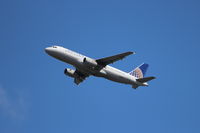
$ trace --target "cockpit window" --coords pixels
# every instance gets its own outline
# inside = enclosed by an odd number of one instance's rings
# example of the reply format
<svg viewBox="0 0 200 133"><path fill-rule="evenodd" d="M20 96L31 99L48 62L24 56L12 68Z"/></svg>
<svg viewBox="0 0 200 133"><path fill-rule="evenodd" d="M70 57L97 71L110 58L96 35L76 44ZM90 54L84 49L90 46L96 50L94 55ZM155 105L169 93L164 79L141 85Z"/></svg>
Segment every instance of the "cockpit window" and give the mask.
<svg viewBox="0 0 200 133"><path fill-rule="evenodd" d="M57 48L57 46L53 46L53 48Z"/></svg>

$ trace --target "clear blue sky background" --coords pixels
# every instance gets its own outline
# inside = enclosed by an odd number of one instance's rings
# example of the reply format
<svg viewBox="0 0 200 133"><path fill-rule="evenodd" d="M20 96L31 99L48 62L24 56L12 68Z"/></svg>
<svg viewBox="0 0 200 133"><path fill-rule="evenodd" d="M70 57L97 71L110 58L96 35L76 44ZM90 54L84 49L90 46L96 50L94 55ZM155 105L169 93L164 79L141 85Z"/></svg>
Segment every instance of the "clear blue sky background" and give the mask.
<svg viewBox="0 0 200 133"><path fill-rule="evenodd" d="M199 60L200 52L200 2L196 0L105 0L98 1L90 0L75 0L71 1L63 0L0 0L0 116L0 133L103 133L145 133L149 132L154 133L200 133L200 101L199 72L200 64ZM143 62L149 63L150 67L146 76L157 76L156 80L151 81L149 87L141 87L137 90L133 90L131 86L115 83L101 78L91 77L78 86L74 84L72 79L63 74L64 68L71 66L50 57L44 52L44 48L55 44L60 45L94 58L100 58L128 51L134 51L138 54L127 57L124 61L116 62L113 66L128 72Z"/></svg>

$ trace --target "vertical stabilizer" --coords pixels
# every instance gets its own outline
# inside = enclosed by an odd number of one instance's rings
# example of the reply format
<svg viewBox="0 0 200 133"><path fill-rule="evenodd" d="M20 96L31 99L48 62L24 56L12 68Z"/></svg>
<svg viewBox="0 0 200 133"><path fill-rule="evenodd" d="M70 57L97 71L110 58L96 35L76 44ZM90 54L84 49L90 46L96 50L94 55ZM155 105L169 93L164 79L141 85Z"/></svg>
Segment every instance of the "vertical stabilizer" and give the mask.
<svg viewBox="0 0 200 133"><path fill-rule="evenodd" d="M149 66L148 64L144 63L142 64L133 70L134 71L129 72L130 75L134 76L139 79L139 78L143 78L144 77Z"/></svg>

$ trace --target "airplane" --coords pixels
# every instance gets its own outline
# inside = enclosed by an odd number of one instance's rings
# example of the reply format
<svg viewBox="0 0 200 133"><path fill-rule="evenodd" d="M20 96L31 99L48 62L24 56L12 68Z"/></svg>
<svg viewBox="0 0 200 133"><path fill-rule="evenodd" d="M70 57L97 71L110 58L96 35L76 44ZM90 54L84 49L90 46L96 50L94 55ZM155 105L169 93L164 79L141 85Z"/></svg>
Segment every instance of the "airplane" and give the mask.
<svg viewBox="0 0 200 133"><path fill-rule="evenodd" d="M153 79L155 79L156 78L152 76L150 77L144 77L149 66L148 64L144 63L139 66L130 72L128 73L108 65L122 59L129 55L134 54L136 53L132 52L127 52L108 57L103 58L99 59L93 59L68 49L61 46L52 46L50 47L45 48L45 52L49 55L57 59L66 63L70 64L76 68L76 70L71 69L69 68L65 68L64 70L64 74L70 77L74 78L74 83L78 85L82 82L88 77L92 75L98 77L102 77L112 81L131 85L134 89L138 88L140 86L148 86L147 82Z"/></svg>

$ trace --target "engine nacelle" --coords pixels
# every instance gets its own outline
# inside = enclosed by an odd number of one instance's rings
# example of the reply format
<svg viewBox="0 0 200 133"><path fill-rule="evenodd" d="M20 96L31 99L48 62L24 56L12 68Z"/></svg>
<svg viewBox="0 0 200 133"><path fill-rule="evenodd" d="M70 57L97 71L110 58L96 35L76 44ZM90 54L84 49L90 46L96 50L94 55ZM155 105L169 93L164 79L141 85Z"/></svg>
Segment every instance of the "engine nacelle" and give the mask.
<svg viewBox="0 0 200 133"><path fill-rule="evenodd" d="M71 77L75 78L77 75L75 71L75 70L67 68L64 70L64 74Z"/></svg>
<svg viewBox="0 0 200 133"><path fill-rule="evenodd" d="M84 57L86 58L83 59L83 63L88 66L91 67L96 67L98 65L96 61L93 59Z"/></svg>

